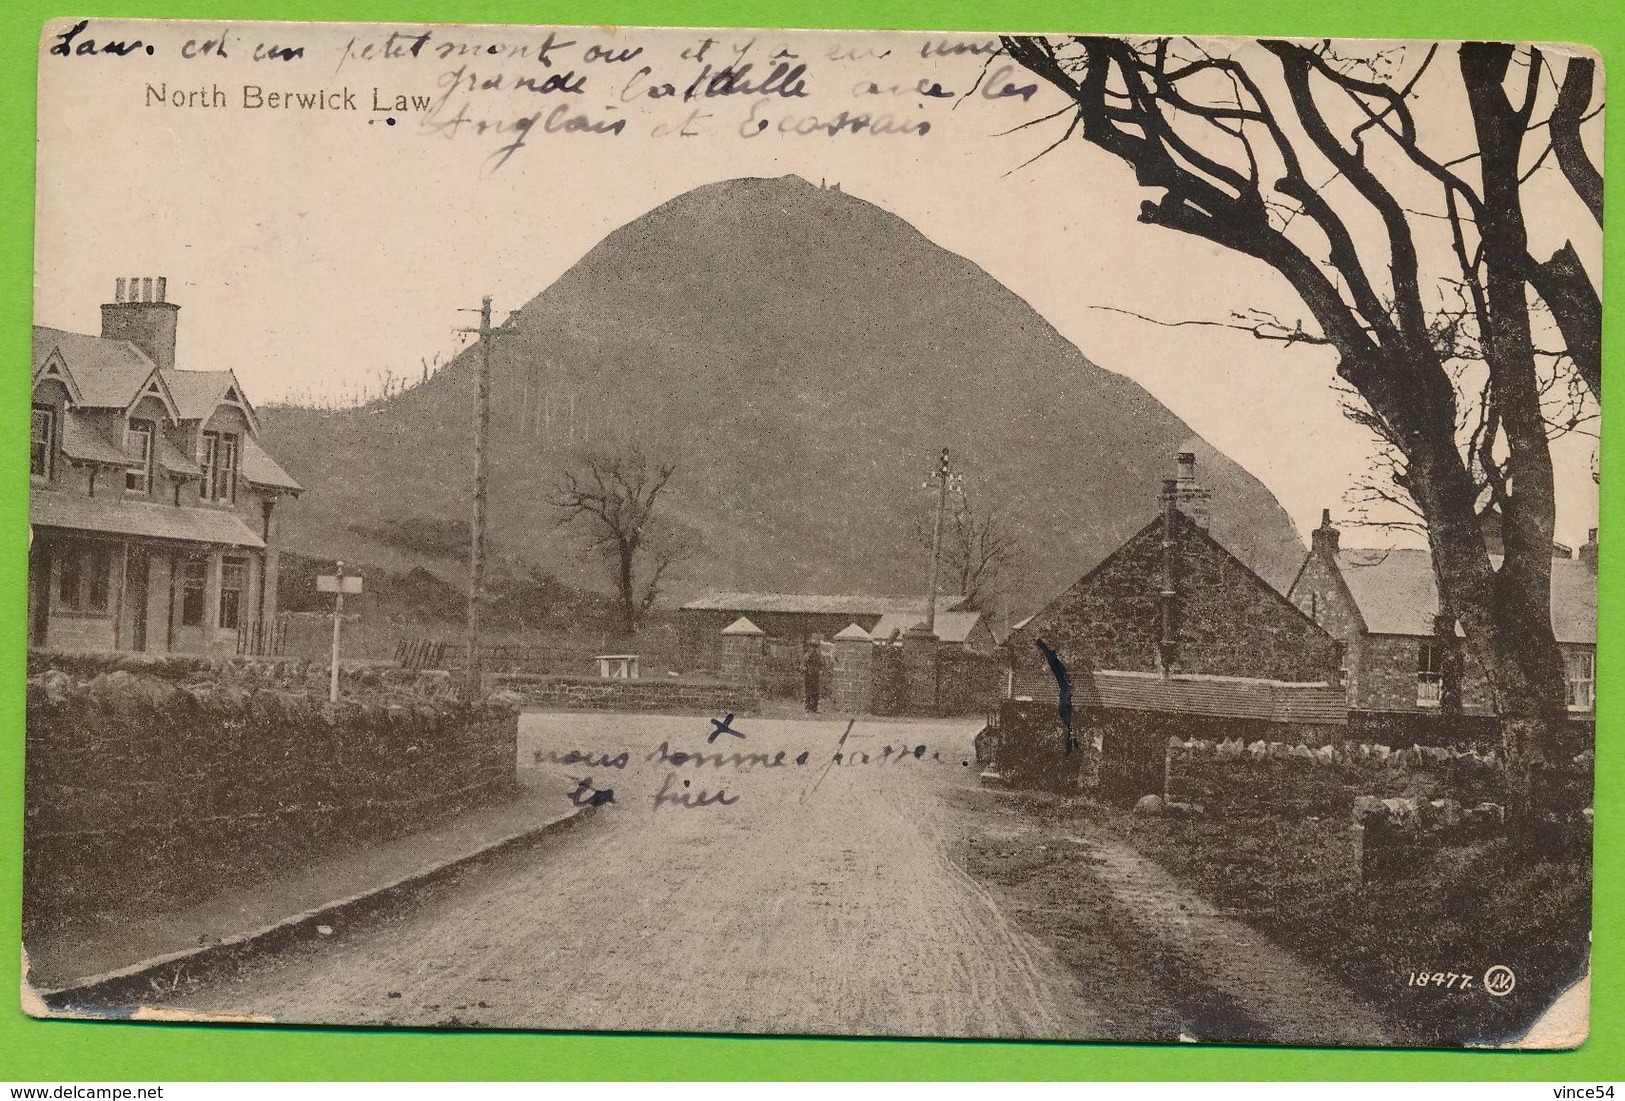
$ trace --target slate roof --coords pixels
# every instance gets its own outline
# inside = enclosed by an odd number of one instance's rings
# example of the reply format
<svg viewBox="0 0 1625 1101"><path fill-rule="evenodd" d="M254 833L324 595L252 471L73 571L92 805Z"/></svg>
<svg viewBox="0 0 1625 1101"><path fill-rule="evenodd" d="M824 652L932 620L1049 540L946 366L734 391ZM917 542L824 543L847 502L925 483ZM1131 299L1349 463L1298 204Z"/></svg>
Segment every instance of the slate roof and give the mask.
<svg viewBox="0 0 1625 1101"><path fill-rule="evenodd" d="M260 445L252 435L244 435L242 442L242 451L239 462L241 476L248 482L256 486L287 490L297 493L303 489Z"/></svg>
<svg viewBox="0 0 1625 1101"><path fill-rule="evenodd" d="M1351 548L1338 551L1335 560L1370 633L1431 637L1439 604L1430 552L1424 549L1375 549ZM1595 644L1596 637L1597 574L1581 559L1552 559L1552 625L1558 643ZM1499 567L1499 556L1492 556L1492 562Z"/></svg>
<svg viewBox="0 0 1625 1101"><path fill-rule="evenodd" d="M682 608L686 610L713 610L746 613L786 613L879 616L892 612L907 613L916 609L923 616L923 596L876 596L852 594L836 595L812 594L790 594L728 591L711 593L685 603ZM937 614L953 610L964 598L956 596L937 597Z"/></svg>
<svg viewBox="0 0 1625 1101"><path fill-rule="evenodd" d="M59 351L78 390L79 404L87 407L124 408L132 402L154 368L154 364L134 345L127 341L102 338L36 325L33 330L33 371L38 372L54 350Z"/></svg>
<svg viewBox="0 0 1625 1101"><path fill-rule="evenodd" d="M106 497L89 498L63 493L47 491L30 494L30 523L35 526L60 528L195 543L261 549L266 545L236 514L222 509L204 507L190 508L139 501L123 501Z"/></svg>
<svg viewBox="0 0 1625 1101"><path fill-rule="evenodd" d="M69 409L62 421L62 431L60 443L63 454L72 460L124 467L136 465L135 461L101 431L88 415Z"/></svg>
<svg viewBox="0 0 1625 1101"><path fill-rule="evenodd" d="M1090 684L1078 686L1078 704L1114 709L1177 713L1227 718L1247 718L1289 723L1346 724L1348 707L1344 687L1322 683L1297 683L1260 679L1189 674L1163 674L1114 670L1096 670Z"/></svg>
<svg viewBox="0 0 1625 1101"><path fill-rule="evenodd" d="M935 636L940 642L964 644L981 619L981 613L973 611L946 611L938 610L935 619ZM875 639L888 639L895 635L901 635L916 625L923 626L926 618L923 611L915 610L904 612L889 612L882 615L870 634Z"/></svg>

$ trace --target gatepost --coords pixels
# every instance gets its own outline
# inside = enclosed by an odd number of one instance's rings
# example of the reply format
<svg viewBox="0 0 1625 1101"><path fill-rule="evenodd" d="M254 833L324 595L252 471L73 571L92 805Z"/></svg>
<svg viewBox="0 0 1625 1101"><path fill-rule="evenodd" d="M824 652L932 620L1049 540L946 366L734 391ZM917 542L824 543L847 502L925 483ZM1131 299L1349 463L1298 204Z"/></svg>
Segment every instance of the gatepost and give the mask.
<svg viewBox="0 0 1625 1101"><path fill-rule="evenodd" d="M873 697L875 666L875 645L869 633L856 624L850 624L834 636L834 669L833 701L837 712L849 714L873 714Z"/></svg>
<svg viewBox="0 0 1625 1101"><path fill-rule="evenodd" d="M760 686L764 662L765 632L746 617L742 616L723 629L719 668L719 678L725 681Z"/></svg>
<svg viewBox="0 0 1625 1101"><path fill-rule="evenodd" d="M901 636L904 693L903 712L912 715L936 715L938 711L938 640L932 632L922 623L913 626Z"/></svg>

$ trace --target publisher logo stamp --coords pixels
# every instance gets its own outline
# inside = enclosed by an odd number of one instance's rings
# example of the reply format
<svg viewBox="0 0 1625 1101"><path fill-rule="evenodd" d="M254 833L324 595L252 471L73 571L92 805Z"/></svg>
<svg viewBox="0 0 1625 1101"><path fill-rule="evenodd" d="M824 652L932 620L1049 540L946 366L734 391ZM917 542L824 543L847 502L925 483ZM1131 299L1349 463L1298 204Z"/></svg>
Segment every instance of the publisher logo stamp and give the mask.
<svg viewBox="0 0 1625 1101"><path fill-rule="evenodd" d="M1504 965L1493 965L1485 973L1482 981L1484 990L1490 995L1498 997L1506 996L1512 992L1516 984L1516 977L1511 968Z"/></svg>

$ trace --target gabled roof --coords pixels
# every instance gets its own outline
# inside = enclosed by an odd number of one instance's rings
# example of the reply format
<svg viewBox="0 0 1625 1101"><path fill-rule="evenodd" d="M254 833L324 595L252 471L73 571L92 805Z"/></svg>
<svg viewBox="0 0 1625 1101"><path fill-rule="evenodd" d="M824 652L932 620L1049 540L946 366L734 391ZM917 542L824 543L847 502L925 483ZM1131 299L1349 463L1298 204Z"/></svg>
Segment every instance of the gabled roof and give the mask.
<svg viewBox="0 0 1625 1101"><path fill-rule="evenodd" d="M168 368L161 373L175 399L180 420L206 421L222 403L232 403L242 408L253 432L258 433L257 418L233 372L229 369L218 371L199 371Z"/></svg>
<svg viewBox="0 0 1625 1101"><path fill-rule="evenodd" d="M240 465L241 476L250 484L261 487L287 491L297 495L304 488L281 468L251 434L243 438Z"/></svg>
<svg viewBox="0 0 1625 1101"><path fill-rule="evenodd" d="M1435 633L1434 619L1440 607L1430 551L1423 549L1381 549L1353 548L1339 550L1334 559L1370 633L1429 637ZM1558 643L1595 644L1596 635L1597 576L1593 569L1582 560L1553 558L1552 562L1552 626ZM1491 556L1492 565L1499 566L1500 556Z"/></svg>
<svg viewBox="0 0 1625 1101"><path fill-rule="evenodd" d="M940 642L963 644L981 620L981 613L974 611L939 611L935 616L934 631L935 636ZM922 610L905 612L890 612L883 615L870 633L873 638L882 640L901 635L917 625L923 627L926 618Z"/></svg>
<svg viewBox="0 0 1625 1101"><path fill-rule="evenodd" d="M1078 692L1077 703L1115 709L1201 715L1214 717L1259 719L1285 723L1346 724L1348 708L1345 688L1324 683L1300 683L1251 678L1186 674L1163 674L1115 670L1095 670Z"/></svg>
<svg viewBox="0 0 1625 1101"><path fill-rule="evenodd" d="M31 493L29 517L31 525L214 545L260 549L266 544L235 514L222 509L204 507L190 508L140 501L121 500L106 496L90 498L62 492L44 491Z"/></svg>
<svg viewBox="0 0 1625 1101"><path fill-rule="evenodd" d="M1252 582L1257 592L1324 634L1324 629L1307 616L1283 593L1267 581L1213 536L1209 529L1178 508L1173 511L1176 526L1185 533L1216 551L1231 563L1241 574ZM1011 635L1021 632L1031 633L1031 626L1036 620L1045 626L1051 610L1076 591L1089 584L1115 566L1120 556L1129 554L1139 541L1161 533L1165 519L1160 513L1102 559L1093 567L1032 615L1012 628Z"/></svg>
<svg viewBox="0 0 1625 1101"><path fill-rule="evenodd" d="M70 379L69 388L76 404L94 408L127 408L138 395L154 369L154 364L134 345L127 341L85 335L36 325L33 330L32 376L37 379L57 353Z"/></svg>
<svg viewBox="0 0 1625 1101"><path fill-rule="evenodd" d="M748 592L714 592L690 601L681 606L686 610L711 610L747 613L790 613L864 616L871 615L880 616L892 612L906 613L914 609L923 617L924 596L895 596L796 594ZM955 609L965 598L957 596L942 596L937 598L937 614Z"/></svg>

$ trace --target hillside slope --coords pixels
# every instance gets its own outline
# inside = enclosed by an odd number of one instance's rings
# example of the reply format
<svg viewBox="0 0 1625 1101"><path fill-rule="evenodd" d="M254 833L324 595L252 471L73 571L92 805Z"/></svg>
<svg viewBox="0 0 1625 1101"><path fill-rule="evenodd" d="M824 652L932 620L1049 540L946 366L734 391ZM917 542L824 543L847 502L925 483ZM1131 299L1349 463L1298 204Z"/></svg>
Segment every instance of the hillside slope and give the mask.
<svg viewBox="0 0 1625 1101"><path fill-rule="evenodd" d="M901 219L854 196L785 177L728 180L683 194L615 231L517 313L493 352L492 538L503 552L540 564L573 583L603 584L546 506L546 485L583 445L630 440L677 464L670 506L705 542L672 591L676 597L708 589L905 592L922 589L927 556L910 534L932 497L920 487L939 448L950 447L975 501L1007 512L1019 530L1026 565L1010 594L1017 606L1039 602L1073 580L1146 522L1188 427L1134 382L1091 363L1024 302L968 260L941 249ZM463 553L471 467L474 349L467 350L423 384L361 409L322 411L283 407L264 410L266 445L310 491L285 513L288 546L302 553L452 570ZM1198 440L1201 480L1214 491L1213 532L1273 584L1286 584L1304 553L1286 515L1265 486Z"/></svg>

